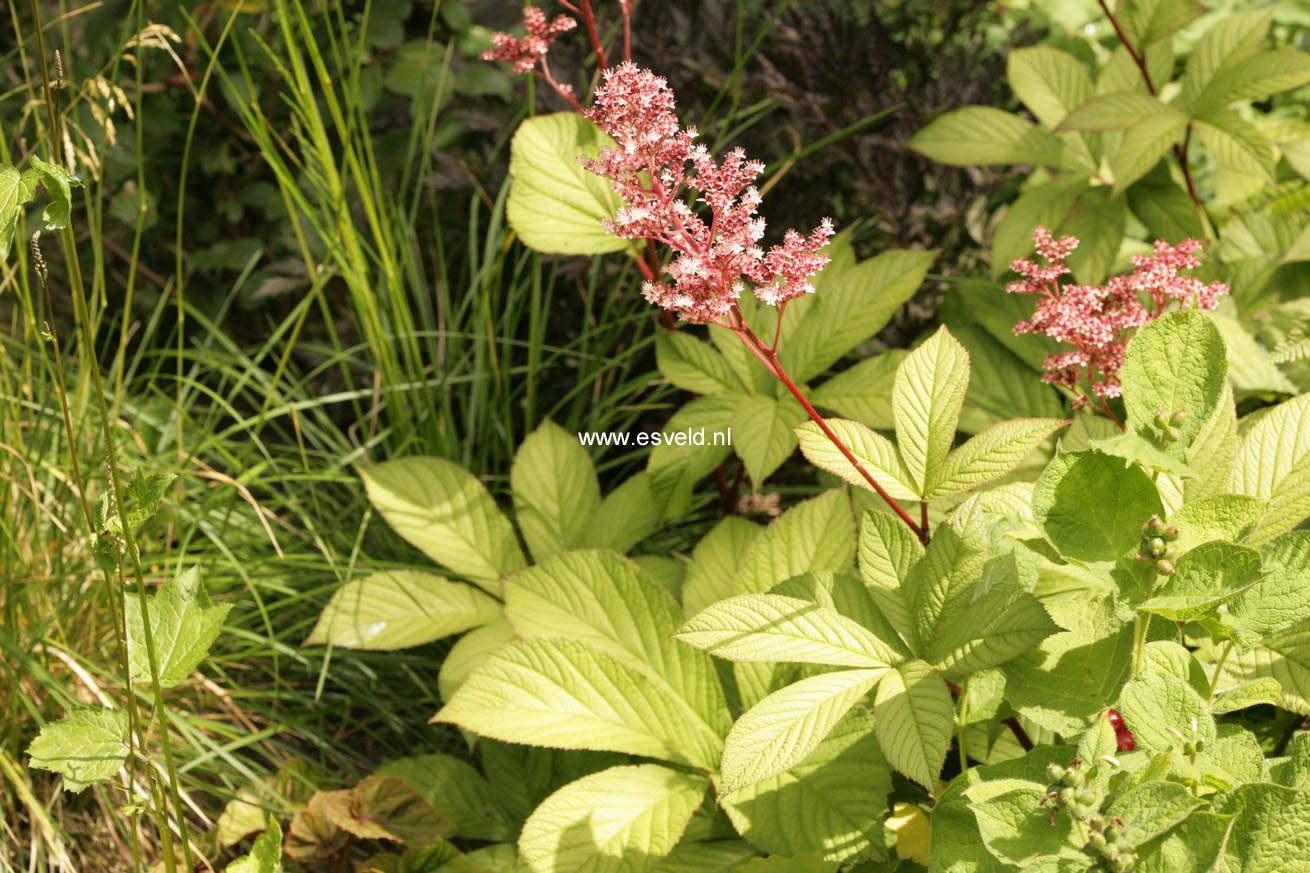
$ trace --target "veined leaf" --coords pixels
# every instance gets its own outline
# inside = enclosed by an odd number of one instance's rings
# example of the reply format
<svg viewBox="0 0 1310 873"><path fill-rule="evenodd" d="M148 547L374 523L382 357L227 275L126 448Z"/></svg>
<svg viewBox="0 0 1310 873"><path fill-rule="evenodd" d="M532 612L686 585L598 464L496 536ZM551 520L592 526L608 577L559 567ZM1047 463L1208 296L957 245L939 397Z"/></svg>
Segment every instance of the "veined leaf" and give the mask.
<svg viewBox="0 0 1310 873"><path fill-rule="evenodd" d="M615 767L584 777L561 788L546 799L525 822L518 844L520 869L534 873L553 873L566 870L581 873L607 873L620 870L633 873L652 870L676 845L702 800L709 781L701 775L681 773L653 764Z"/></svg>
<svg viewBox="0 0 1310 873"><path fill-rule="evenodd" d="M494 789L487 779L465 760L442 754L425 754L390 760L374 771L375 775L397 777L410 784L450 827L450 832L466 839L501 841L511 839L517 828L517 823L511 824L509 815L498 800Z"/></svg>
<svg viewBox="0 0 1310 873"><path fill-rule="evenodd" d="M1234 598L1228 605L1227 618L1240 642L1250 644L1277 632L1294 626L1310 618L1310 531L1292 531L1267 543L1261 548L1259 568L1264 574L1253 587Z"/></svg>
<svg viewBox="0 0 1310 873"><path fill-rule="evenodd" d="M908 477L894 444L878 433L857 422L841 419L827 419L826 423L856 459L863 470L870 474L889 495L898 500L915 500L917 494L908 482ZM803 455L816 466L841 478L850 484L872 491L870 483L814 422L805 422L793 430Z"/></svg>
<svg viewBox="0 0 1310 873"><path fill-rule="evenodd" d="M875 430L891 430L894 426L890 397L896 370L906 353L901 350L892 350L865 359L827 380L810 392L809 399L817 406L834 411L842 417L855 420Z"/></svg>
<svg viewBox="0 0 1310 873"><path fill-rule="evenodd" d="M1310 395L1303 394L1269 410L1259 417L1241 436L1231 480L1232 491L1269 501L1269 511L1248 538L1248 542L1259 545L1294 527L1310 515Z"/></svg>
<svg viewBox="0 0 1310 873"><path fill-rule="evenodd" d="M698 542L694 549L681 594L685 614L692 617L713 603L736 594L735 576L739 562L752 541L761 533L761 527L739 516L727 516Z"/></svg>
<svg viewBox="0 0 1310 873"><path fill-rule="evenodd" d="M1007 78L1016 95L1043 125L1053 129L1075 108L1086 102L1092 93L1093 86L1084 64L1068 52L1046 46L1035 46L1016 49L1010 52L1007 61Z"/></svg>
<svg viewBox="0 0 1310 873"><path fill-rule="evenodd" d="M1050 464L1036 485L1033 498L1034 511L1048 538L1067 556L1082 561L1113 561L1130 551L1139 543L1141 526L1154 514L1163 514L1163 504L1149 475L1137 466L1125 466L1123 460L1096 452L1079 452L1060 456Z"/></svg>
<svg viewBox="0 0 1310 873"><path fill-rule="evenodd" d="M717 394L727 392L745 392L749 389L734 372L723 355L711 345L684 331L671 331L659 327L656 334L656 361L661 374L675 386L697 394Z"/></svg>
<svg viewBox="0 0 1310 873"><path fill-rule="evenodd" d="M766 697L737 720L726 740L721 768L721 791L732 792L774 778L805 760L846 715L889 671L883 668L837 671L803 679Z"/></svg>
<svg viewBox="0 0 1310 873"><path fill-rule="evenodd" d="M433 720L456 725L483 736L508 742L564 749L586 749L649 756L713 770L717 764L723 740L686 702L665 687L651 672L640 671L589 646L572 640L517 640L497 650L470 675Z"/></svg>
<svg viewBox="0 0 1310 873"><path fill-rule="evenodd" d="M774 587L769 593L798 599L833 610L845 618L854 621L878 638L883 646L893 652L893 657L886 659L889 663L911 655L908 642L898 629L892 625L867 586L859 579L846 573L810 572L793 577Z"/></svg>
<svg viewBox="0 0 1310 873"><path fill-rule="evenodd" d="M1040 601L1011 584L1000 583L976 600L961 603L946 616L940 632L928 640L926 656L934 668L953 676L962 676L1001 665L1024 653L1049 636L1062 630L1051 618Z"/></svg>
<svg viewBox="0 0 1310 873"><path fill-rule="evenodd" d="M140 596L125 594L125 622L129 670L134 679L151 679L152 675L148 649L145 640L145 625L148 614L160 685L165 688L176 686L186 680L205 658L213 642L220 632L232 604L214 605L206 593L197 568L193 567L163 585L157 593L146 598L144 610Z"/></svg>
<svg viewBox="0 0 1310 873"><path fill-rule="evenodd" d="M360 472L370 501L395 532L431 559L474 582L494 595L499 593L498 577L524 566L524 559L512 527L483 485L474 476L452 461L431 457L414 457L380 463Z"/></svg>
<svg viewBox="0 0 1310 873"><path fill-rule="evenodd" d="M655 531L662 520L655 495L651 475L644 470L633 475L604 497L600 504L593 509L578 544L583 547L607 548L624 554Z"/></svg>
<svg viewBox="0 0 1310 873"><path fill-rule="evenodd" d="M716 445L713 434L731 431L742 395L726 394L699 397L682 406L670 419L661 432L663 439L652 449L647 462L647 471L650 475L652 492L664 518L680 517L689 508L693 485L710 473L732 453L731 445ZM681 444L671 441L674 436L682 433L705 434L705 445Z"/></svg>
<svg viewBox="0 0 1310 873"><path fill-rule="evenodd" d="M1259 51L1252 55L1241 58L1234 63L1224 62L1206 86L1191 102L1190 107L1194 114L1204 114L1240 101L1261 100L1278 93L1298 88L1310 81L1310 55L1291 46Z"/></svg>
<svg viewBox="0 0 1310 873"><path fill-rule="evenodd" d="M1044 870L1053 873L1063 873L1085 867L1085 862L1074 854L1081 847L1072 820L1060 816L1054 823L1041 815L1033 815L1032 810L1040 808L1045 790L1043 783L1011 778L990 780L967 787L964 794L976 819L979 835L990 852L1003 863L1006 869ZM1048 866L1039 866L1043 859L1054 862ZM1072 863L1059 864L1062 859Z"/></svg>
<svg viewBox="0 0 1310 873"><path fill-rule="evenodd" d="M336 589L304 645L329 644L349 648L383 651L411 647L465 631L496 620L500 613L500 603L476 588L434 574L404 570L378 572L347 583Z"/></svg>
<svg viewBox="0 0 1310 873"><path fill-rule="evenodd" d="M973 166L995 164L1031 164L1058 167L1065 166L1066 158L1063 145L1053 134L1016 115L987 106L971 106L946 113L915 134L909 144L912 149L938 162L958 166Z"/></svg>
<svg viewBox="0 0 1310 873"><path fill-rule="evenodd" d="M969 381L969 355L944 326L934 335L911 352L898 370L893 391L893 404L898 448L909 476L909 482L919 496L927 494L934 477L950 451Z"/></svg>
<svg viewBox="0 0 1310 873"><path fill-rule="evenodd" d="M1273 8L1260 8L1221 16L1206 32L1189 57L1182 82L1181 100L1187 105L1192 106L1224 69L1232 69L1259 51L1266 38L1273 15Z"/></svg>
<svg viewBox="0 0 1310 873"><path fill-rule="evenodd" d="M71 188L82 187L82 182L61 165L45 161L33 154L30 158L31 167L20 184L27 194L29 200L34 181L40 181L51 201L44 210L42 216L46 230L58 230L68 226L71 219Z"/></svg>
<svg viewBox="0 0 1310 873"><path fill-rule="evenodd" d="M1115 153L1110 162L1114 181L1114 193L1118 195L1149 172L1169 151L1174 145L1182 140L1188 126L1189 118L1185 113L1163 102L1156 113L1140 120L1125 132Z"/></svg>
<svg viewBox="0 0 1310 873"><path fill-rule="evenodd" d="M987 428L951 452L929 484L928 499L937 499L961 494L1004 477L1016 468L1055 431L1067 425L1067 419L1013 419Z"/></svg>
<svg viewBox="0 0 1310 873"><path fill-rule="evenodd" d="M1079 105L1067 114L1059 124L1057 131L1105 132L1128 128L1160 111L1160 100L1139 91L1116 91L1094 97Z"/></svg>
<svg viewBox="0 0 1310 873"><path fill-rule="evenodd" d="M888 760L896 769L927 789L933 791L942 768L951 739L954 715L950 693L942 679L924 662L912 659L889 671L879 684L874 705L874 724L879 743Z"/></svg>
<svg viewBox="0 0 1310 873"><path fill-rule="evenodd" d="M837 666L874 668L887 666L900 657L896 651L863 626L832 609L798 599L774 594L752 594L731 598L712 605L687 622L677 633L677 638L687 644L727 660L749 662L793 662Z"/></svg>
<svg viewBox="0 0 1310 873"><path fill-rule="evenodd" d="M29 767L57 772L62 776L65 788L77 794L92 784L111 779L125 763L129 752L127 715L123 711L100 707L86 707L73 710L60 721L47 723L27 748Z"/></svg>
<svg viewBox="0 0 1310 873"><path fill-rule="evenodd" d="M841 490L831 490L791 508L759 534L743 554L736 573L736 593L764 593L779 583L802 573L816 571L842 572L851 565L855 549L855 530L848 498Z"/></svg>
<svg viewBox="0 0 1310 873"><path fill-rule="evenodd" d="M534 558L541 561L559 552L579 546L585 538L591 516L600 501L600 490L592 460L575 435L567 432L547 419L522 441L516 453L510 474L516 520Z"/></svg>
<svg viewBox="0 0 1310 873"><path fill-rule="evenodd" d="M442 661L438 676L438 688L442 700L447 702L470 673L484 662L495 651L516 637L510 624L502 618L472 630L459 639L451 648Z"/></svg>
<svg viewBox="0 0 1310 873"><path fill-rule="evenodd" d="M277 820L270 815L266 820L265 830L255 840L249 853L235 860L225 868L227 873L284 873L281 861L282 851L282 830Z"/></svg>
<svg viewBox="0 0 1310 873"><path fill-rule="evenodd" d="M924 548L916 536L898 519L876 512L865 512L859 538L859 567L862 580L879 609L895 628L908 645L917 638L909 592L903 586L914 566L924 556Z"/></svg>
<svg viewBox="0 0 1310 873"><path fill-rule="evenodd" d="M1278 160L1271 143L1259 130L1235 113L1222 110L1212 110L1204 116L1196 118L1193 123L1193 128L1200 141L1222 167L1242 174L1258 176L1270 183L1274 181L1274 167Z"/></svg>
<svg viewBox="0 0 1310 873"><path fill-rule="evenodd" d="M595 156L601 148L613 147L613 141L582 115L570 112L530 117L521 123L512 140L510 160L510 193L506 206L507 221L525 244L538 251L556 254L597 254L620 251L632 244L605 231L601 223L614 217L621 202L608 181L583 168L580 158Z"/></svg>
<svg viewBox="0 0 1310 873"><path fill-rule="evenodd" d="M676 643L672 637L683 620L682 612L667 591L634 563L615 553L596 551L575 551L558 556L505 578L505 614L519 637L526 639L565 638L580 641L640 669L650 670L687 702L720 734L726 733L731 721L711 658Z"/></svg>
<svg viewBox="0 0 1310 873"><path fill-rule="evenodd" d="M17 170L11 167L2 167L0 171L0 263L6 262L16 231L18 220L23 212L23 208L31 199L33 192L32 186L24 182L23 178Z"/></svg>
<svg viewBox="0 0 1310 873"><path fill-rule="evenodd" d="M746 396L741 398L733 417L733 448L742 461L750 478L758 487L795 451L796 439L792 430L808 417L801 406L790 396L777 399L758 396Z"/></svg>
<svg viewBox="0 0 1310 873"><path fill-rule="evenodd" d="M1193 548L1177 559L1175 571L1139 609L1176 621L1190 621L1200 617L1242 594L1252 587L1262 577L1261 556L1255 550L1214 540Z"/></svg>
<svg viewBox="0 0 1310 873"><path fill-rule="evenodd" d="M938 526L925 551L924 556L908 573L903 585L904 595L910 604L915 627L915 638L919 649L940 631L939 624L952 599L981 578L987 554L987 534L980 517L972 514L959 523L944 522Z"/></svg>
<svg viewBox="0 0 1310 873"><path fill-rule="evenodd" d="M1236 812L1228 839L1227 850L1222 859L1225 869L1238 873L1293 873L1310 865L1310 842L1302 825L1310 815L1310 794L1282 786L1258 782L1241 786L1235 792L1233 808Z"/></svg>
<svg viewBox="0 0 1310 873"><path fill-rule="evenodd" d="M1195 729L1195 736L1210 745L1216 740L1216 727L1206 701L1184 680L1168 673L1153 673L1140 676L1129 681L1121 691L1118 709L1134 734L1138 747L1153 753L1171 750L1181 752L1183 742L1178 735L1191 739Z"/></svg>

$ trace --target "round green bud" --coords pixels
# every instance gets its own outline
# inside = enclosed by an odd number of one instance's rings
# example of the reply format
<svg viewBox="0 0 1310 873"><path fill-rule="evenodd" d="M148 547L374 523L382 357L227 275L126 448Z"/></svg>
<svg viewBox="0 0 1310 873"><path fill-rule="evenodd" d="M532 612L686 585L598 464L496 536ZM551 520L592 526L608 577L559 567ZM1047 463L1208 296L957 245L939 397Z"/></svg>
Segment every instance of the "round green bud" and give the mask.
<svg viewBox="0 0 1310 873"><path fill-rule="evenodd" d="M1046 773L1049 782L1053 783L1061 781L1065 773L1065 768L1055 763L1048 764Z"/></svg>
<svg viewBox="0 0 1310 873"><path fill-rule="evenodd" d="M1171 524L1164 528L1164 529L1161 533L1161 537L1168 542L1176 541L1180 536L1181 532L1179 527L1175 524Z"/></svg>
<svg viewBox="0 0 1310 873"><path fill-rule="evenodd" d="M1155 567L1156 572L1161 575L1172 575L1175 570L1174 564L1169 559L1162 559L1156 562Z"/></svg>
<svg viewBox="0 0 1310 873"><path fill-rule="evenodd" d="M1148 542L1148 551L1154 556L1158 557L1163 556L1166 549L1166 543L1162 537L1152 537Z"/></svg>
<svg viewBox="0 0 1310 873"><path fill-rule="evenodd" d="M1159 536L1166 529L1166 524L1162 518L1158 515L1152 515L1145 526L1144 531L1148 536Z"/></svg>
<svg viewBox="0 0 1310 873"><path fill-rule="evenodd" d="M1180 427L1184 424L1187 418L1186 410L1177 410L1172 413L1168 420L1168 423L1175 428Z"/></svg>
<svg viewBox="0 0 1310 873"><path fill-rule="evenodd" d="M1157 407L1154 415L1153 422L1158 428L1164 428L1168 426L1169 422L1168 416L1163 407Z"/></svg>
<svg viewBox="0 0 1310 873"><path fill-rule="evenodd" d="M1085 789L1077 795L1077 803L1087 806L1092 806L1096 805L1099 799L1099 795L1096 791L1089 789Z"/></svg>
<svg viewBox="0 0 1310 873"><path fill-rule="evenodd" d="M1166 428L1165 433L1166 436L1169 441L1178 441L1181 437L1181 433L1178 428L1170 426Z"/></svg>

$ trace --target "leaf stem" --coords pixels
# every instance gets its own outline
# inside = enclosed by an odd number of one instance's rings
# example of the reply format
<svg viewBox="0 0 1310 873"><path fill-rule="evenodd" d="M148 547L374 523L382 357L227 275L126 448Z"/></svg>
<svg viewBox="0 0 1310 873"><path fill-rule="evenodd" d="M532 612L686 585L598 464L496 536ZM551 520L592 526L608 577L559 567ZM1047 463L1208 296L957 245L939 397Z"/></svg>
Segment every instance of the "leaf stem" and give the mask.
<svg viewBox="0 0 1310 873"><path fill-rule="evenodd" d="M1208 702L1212 705L1216 696L1218 683L1222 675L1222 671L1225 663L1235 644L1235 639L1230 638L1227 644L1221 653L1216 663L1213 675L1210 684Z"/></svg>

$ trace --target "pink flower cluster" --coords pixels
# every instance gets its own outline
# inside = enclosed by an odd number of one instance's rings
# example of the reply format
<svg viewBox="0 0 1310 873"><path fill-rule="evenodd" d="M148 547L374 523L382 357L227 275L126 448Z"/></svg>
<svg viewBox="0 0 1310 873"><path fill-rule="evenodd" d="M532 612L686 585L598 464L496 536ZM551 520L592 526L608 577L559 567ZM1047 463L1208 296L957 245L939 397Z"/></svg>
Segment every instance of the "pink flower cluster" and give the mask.
<svg viewBox="0 0 1310 873"><path fill-rule="evenodd" d="M555 39L559 36L574 29L578 25L574 19L565 15L560 15L549 21L544 12L534 6L525 6L522 13L525 35L521 38L502 31L492 35L493 48L483 52L481 58L488 61L503 61L511 64L517 73L528 73L533 72L538 63L543 61Z"/></svg>
<svg viewBox="0 0 1310 873"><path fill-rule="evenodd" d="M759 245L765 230L765 220L756 214L762 198L753 183L764 167L737 148L716 163L704 146L695 144L696 130L682 128L676 115L674 96L664 79L629 62L607 70L587 116L615 141L617 147L603 150L596 159L584 162L589 170L609 179L625 204L605 227L622 238L651 240L670 247L677 254L664 270L669 281L649 280L643 287L643 295L651 302L694 323L718 322L733 309L749 280L758 299L774 306L813 291L812 277L829 262L821 252L834 232L828 219L807 236L788 229L781 244L766 251ZM708 222L685 201L691 192L710 209Z"/></svg>
<svg viewBox="0 0 1310 873"><path fill-rule="evenodd" d="M1223 283L1204 283L1194 277L1179 275L1180 271L1197 267L1200 242L1188 239L1175 246L1157 240L1152 254L1133 256L1133 272L1112 278L1103 286L1060 284L1061 277L1071 272L1064 261L1077 248L1078 239L1069 235L1056 240L1047 228L1037 227L1032 238L1045 265L1024 258L1013 261L1010 267L1024 278L1006 285L1009 292L1039 296L1034 316L1015 325L1015 334L1043 334L1075 348L1046 358L1044 381L1079 393L1076 405L1090 405L1091 397L1079 389L1085 379L1090 393L1103 403L1105 398L1122 395L1119 376L1130 330L1161 317L1170 302L1212 311L1218 304L1218 298L1229 292Z"/></svg>

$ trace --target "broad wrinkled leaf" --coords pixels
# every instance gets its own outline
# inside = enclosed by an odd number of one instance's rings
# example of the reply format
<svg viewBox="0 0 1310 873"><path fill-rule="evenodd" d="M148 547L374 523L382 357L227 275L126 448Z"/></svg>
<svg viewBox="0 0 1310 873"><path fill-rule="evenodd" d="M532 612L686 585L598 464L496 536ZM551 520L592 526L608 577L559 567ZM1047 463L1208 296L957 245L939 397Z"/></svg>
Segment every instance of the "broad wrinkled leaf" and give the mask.
<svg viewBox="0 0 1310 873"><path fill-rule="evenodd" d="M910 660L899 665L884 676L878 686L874 707L874 724L879 743L888 761L899 771L930 791L934 789L952 739L954 712L950 693L941 677L922 661Z"/></svg>
<svg viewBox="0 0 1310 873"><path fill-rule="evenodd" d="M221 631L232 604L214 605L206 593L197 568L193 567L165 583L156 594L147 596L143 610L141 598L134 594L125 594L125 616L129 669L135 679L151 679L152 671L145 637L146 613L149 617L159 682L162 687L172 687L186 680L205 658L211 645Z"/></svg>
<svg viewBox="0 0 1310 873"><path fill-rule="evenodd" d="M27 749L30 767L57 772L63 777L64 788L77 794L90 785L112 779L125 764L129 752L127 715L124 711L98 707L86 707L73 710L60 721L46 723Z"/></svg>
<svg viewBox="0 0 1310 873"><path fill-rule="evenodd" d="M387 651L419 645L490 623L499 617L501 604L477 588L433 574L406 570L380 571L336 589L304 645L330 644L347 648Z"/></svg>
<svg viewBox="0 0 1310 873"><path fill-rule="evenodd" d="M841 419L828 419L826 423L859 464L858 469L814 422L806 422L795 428L795 436L806 459L815 466L839 477L851 485L872 491L873 487L860 470L868 474L895 500L917 500L917 493L893 443L881 435L858 422Z"/></svg>
<svg viewBox="0 0 1310 873"><path fill-rule="evenodd" d="M539 562L559 552L580 546L586 538L592 514L600 503L600 490L593 463L575 435L568 432L546 419L539 427L525 438L516 452L510 475L516 521L534 558Z"/></svg>

